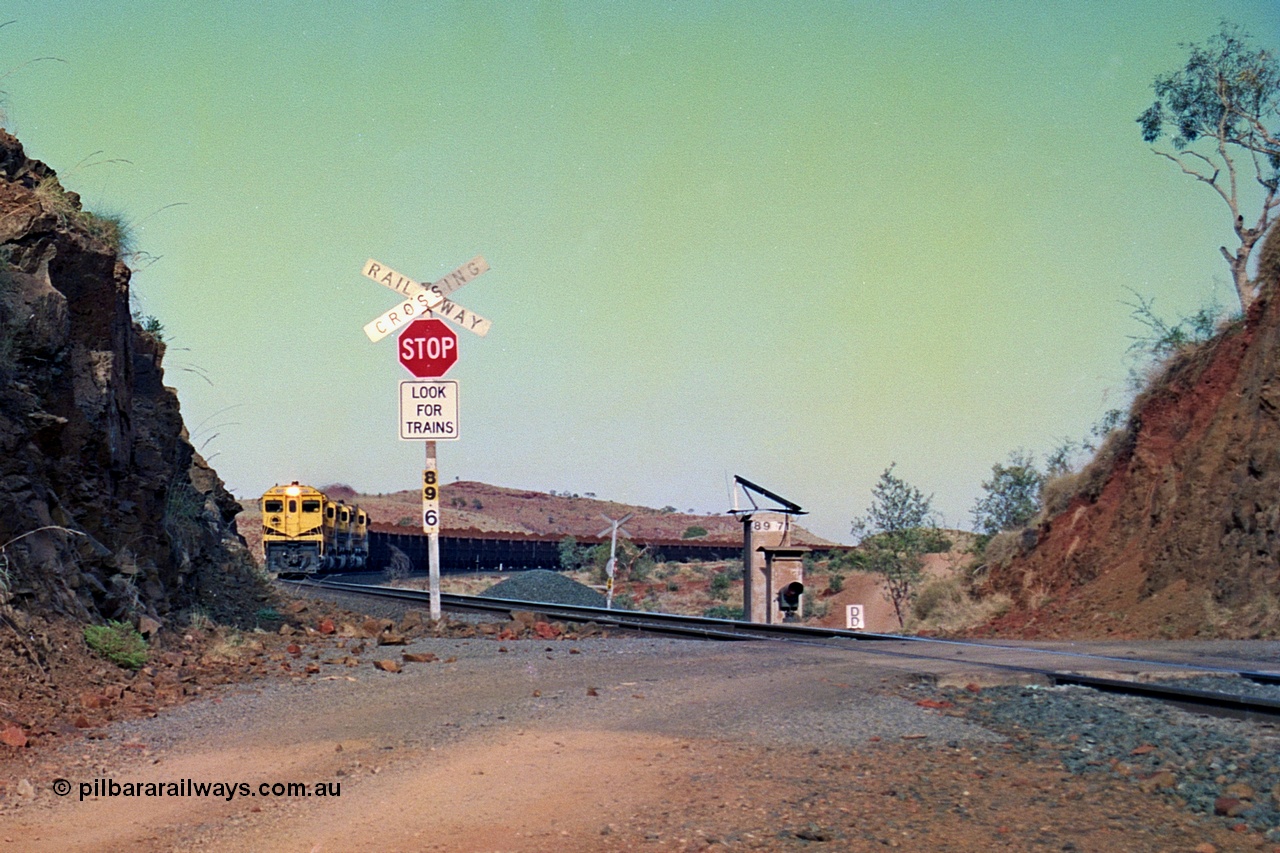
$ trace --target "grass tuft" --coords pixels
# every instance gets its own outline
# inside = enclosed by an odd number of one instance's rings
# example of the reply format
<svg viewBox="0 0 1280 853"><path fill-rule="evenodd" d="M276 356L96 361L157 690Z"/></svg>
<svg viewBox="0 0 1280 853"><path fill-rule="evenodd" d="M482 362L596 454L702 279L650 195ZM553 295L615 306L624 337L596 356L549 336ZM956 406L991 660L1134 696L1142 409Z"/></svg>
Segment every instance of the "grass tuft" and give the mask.
<svg viewBox="0 0 1280 853"><path fill-rule="evenodd" d="M146 663L148 651L146 639L128 622L110 621L105 625L90 625L85 628L84 633L85 640L90 649L123 668L137 670Z"/></svg>
<svg viewBox="0 0 1280 853"><path fill-rule="evenodd" d="M134 241L130 224L123 215L116 213L96 213L83 210L77 196L66 191L55 176L49 175L39 180L34 189L34 194L41 207L53 215L61 228L78 229L93 240L106 246L122 258L132 256L134 249Z"/></svg>

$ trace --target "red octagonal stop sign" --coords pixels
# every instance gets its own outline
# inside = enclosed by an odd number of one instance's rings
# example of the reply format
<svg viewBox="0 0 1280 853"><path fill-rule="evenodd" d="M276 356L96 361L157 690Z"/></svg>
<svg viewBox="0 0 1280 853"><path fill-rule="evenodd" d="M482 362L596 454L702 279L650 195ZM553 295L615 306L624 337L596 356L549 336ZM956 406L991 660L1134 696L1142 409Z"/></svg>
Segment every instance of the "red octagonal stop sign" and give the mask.
<svg viewBox="0 0 1280 853"><path fill-rule="evenodd" d="M434 318L413 320L399 335L398 355L401 364L417 378L434 378L442 376L456 363L458 357L457 338L455 333L444 321Z"/></svg>

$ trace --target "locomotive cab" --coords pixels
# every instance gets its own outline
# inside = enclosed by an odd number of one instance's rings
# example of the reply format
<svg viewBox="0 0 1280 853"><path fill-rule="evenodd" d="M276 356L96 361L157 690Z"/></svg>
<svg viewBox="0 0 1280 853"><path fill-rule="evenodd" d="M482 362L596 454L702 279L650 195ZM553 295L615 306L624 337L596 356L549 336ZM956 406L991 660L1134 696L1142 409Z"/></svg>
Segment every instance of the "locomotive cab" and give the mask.
<svg viewBox="0 0 1280 853"><path fill-rule="evenodd" d="M267 570L283 575L310 574L321 567L325 554L325 539L323 532L324 495L311 487L299 485L296 481L287 486L275 486L263 495L261 504L263 524L263 546Z"/></svg>
<svg viewBox="0 0 1280 853"><path fill-rule="evenodd" d="M367 561L368 547L367 542L368 514L356 506L349 506L341 501L332 501L321 491L294 481L289 486L275 486L262 496L263 548L267 570L282 576L303 576L325 571L364 567Z"/></svg>
<svg viewBox="0 0 1280 853"><path fill-rule="evenodd" d="M336 506L335 533L333 541L334 547L334 562L339 570L351 567L350 555L351 529L351 509L340 501Z"/></svg>
<svg viewBox="0 0 1280 853"><path fill-rule="evenodd" d="M351 545L352 563L353 568L362 569L366 567L368 558L368 516L366 512L358 508L353 508L352 514L353 518L352 525Z"/></svg>

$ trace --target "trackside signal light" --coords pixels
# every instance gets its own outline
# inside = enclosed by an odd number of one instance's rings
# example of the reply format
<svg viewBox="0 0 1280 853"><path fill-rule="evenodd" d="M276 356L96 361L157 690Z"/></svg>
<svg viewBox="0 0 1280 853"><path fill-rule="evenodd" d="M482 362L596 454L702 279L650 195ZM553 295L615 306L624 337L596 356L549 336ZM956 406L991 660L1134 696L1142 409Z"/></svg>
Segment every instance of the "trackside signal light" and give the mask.
<svg viewBox="0 0 1280 853"><path fill-rule="evenodd" d="M778 602L780 610L789 613L793 613L799 609L800 598L804 591L804 585L799 582L791 582L782 588L778 594Z"/></svg>

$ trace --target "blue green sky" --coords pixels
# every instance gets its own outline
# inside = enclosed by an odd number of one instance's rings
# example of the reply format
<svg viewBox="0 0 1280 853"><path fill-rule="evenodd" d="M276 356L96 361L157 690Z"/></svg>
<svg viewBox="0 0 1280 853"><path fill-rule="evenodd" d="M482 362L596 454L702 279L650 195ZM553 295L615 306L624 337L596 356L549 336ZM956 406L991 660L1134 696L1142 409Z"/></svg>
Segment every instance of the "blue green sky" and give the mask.
<svg viewBox="0 0 1280 853"><path fill-rule="evenodd" d="M1017 447L1041 454L1125 402L1131 287L1172 317L1233 296L1217 247L1229 239L1225 206L1143 145L1134 119L1151 102L1151 79L1182 64L1181 42L1205 40L1224 18L1244 25L1261 45L1280 46L1280 5L1272 0L1080 2L504 3L35 0L5 3L5 125L93 209L130 221L137 249L134 302L166 326L168 382L177 387L192 437L238 496L254 496L278 481L343 482L373 493L417 487L423 448L396 438L398 364L392 339L371 345L360 329L396 298L359 274L367 257L428 280L481 253L493 268L455 296L495 324L485 340L461 335L461 441L440 444L441 478L583 493L653 506L726 510L725 474L740 474L805 506L814 531L843 542L886 466L933 496L947 523L963 527L990 467Z"/></svg>

